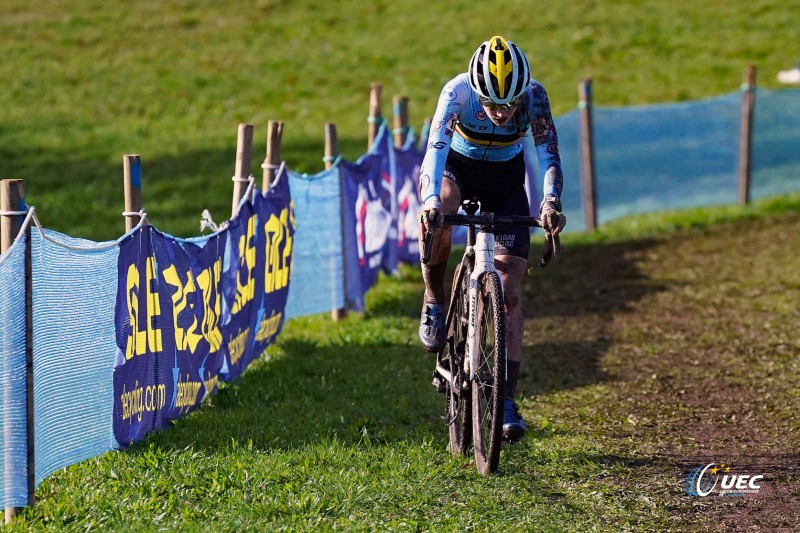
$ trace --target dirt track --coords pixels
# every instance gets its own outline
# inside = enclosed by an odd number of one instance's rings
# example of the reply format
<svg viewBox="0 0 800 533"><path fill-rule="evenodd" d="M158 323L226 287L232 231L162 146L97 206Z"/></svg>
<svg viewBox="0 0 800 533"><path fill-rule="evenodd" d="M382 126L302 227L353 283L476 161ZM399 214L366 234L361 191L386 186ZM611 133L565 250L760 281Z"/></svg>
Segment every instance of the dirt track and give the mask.
<svg viewBox="0 0 800 533"><path fill-rule="evenodd" d="M800 433L797 413L800 408L800 214L795 213L756 223L744 221L660 238L620 244L565 248L563 261L555 269L533 275L526 281L526 362L520 387L528 408L534 410L538 401L557 405L560 420L595 438L630 467L631 477L609 482L652 499L655 505L665 506L675 529L728 530L762 529L789 530L800 525ZM692 469L709 463L724 464L735 474L764 475L759 492L742 497L688 496L683 483ZM549 399L567 392L571 400L553 402Z"/></svg>

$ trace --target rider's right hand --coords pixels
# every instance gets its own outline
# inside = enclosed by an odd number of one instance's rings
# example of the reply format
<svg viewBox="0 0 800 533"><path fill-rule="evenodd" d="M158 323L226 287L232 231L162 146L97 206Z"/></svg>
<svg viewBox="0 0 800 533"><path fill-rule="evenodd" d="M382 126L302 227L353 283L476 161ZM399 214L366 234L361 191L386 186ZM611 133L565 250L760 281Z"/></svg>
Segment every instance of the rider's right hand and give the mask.
<svg viewBox="0 0 800 533"><path fill-rule="evenodd" d="M418 219L420 223L420 229L422 234L435 231L433 230L442 224L440 223L441 209L441 201L439 196L432 196L426 200L422 210L418 213Z"/></svg>

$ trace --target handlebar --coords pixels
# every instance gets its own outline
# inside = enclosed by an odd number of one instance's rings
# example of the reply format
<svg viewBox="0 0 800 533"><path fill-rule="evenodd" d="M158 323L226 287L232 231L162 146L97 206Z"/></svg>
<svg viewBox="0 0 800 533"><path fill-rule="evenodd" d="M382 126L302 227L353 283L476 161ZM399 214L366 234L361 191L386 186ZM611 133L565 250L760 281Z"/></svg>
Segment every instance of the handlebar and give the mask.
<svg viewBox="0 0 800 533"><path fill-rule="evenodd" d="M484 231L490 231L499 227L521 226L534 227L543 227L540 219L536 217L510 215L512 216L496 216L490 212L475 215L456 214L448 215L440 215L439 219L436 224L437 227L443 225L454 225L479 227ZM540 267L546 267L553 257L558 262L560 255L560 236L556 235L549 239L545 238L545 249L539 263ZM421 260L424 264L429 262L431 254L433 231L427 231L424 236Z"/></svg>

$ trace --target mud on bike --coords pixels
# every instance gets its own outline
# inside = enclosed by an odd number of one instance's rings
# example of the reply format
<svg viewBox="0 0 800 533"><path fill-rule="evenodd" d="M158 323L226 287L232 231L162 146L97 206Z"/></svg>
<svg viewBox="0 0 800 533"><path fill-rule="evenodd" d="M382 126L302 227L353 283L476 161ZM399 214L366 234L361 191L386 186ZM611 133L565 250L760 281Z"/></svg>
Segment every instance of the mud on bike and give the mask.
<svg viewBox="0 0 800 533"><path fill-rule="evenodd" d="M479 204L473 201L465 201L462 207L466 214L444 215L439 218L443 225L461 225L467 227L467 242L464 254L454 273L451 296L445 320L446 344L436 355L436 367L434 373L434 385L445 394L445 420L449 433L450 450L455 455L468 455L473 446L477 470L484 475L497 472L502 441L502 429L506 371L506 322L502 282L494 263L495 229L512 226L541 227L541 221L537 217L515 216L496 216L490 212L478 214ZM544 252L539 264L544 268L554 256L558 260L560 245L559 235L555 235L552 239L546 240ZM430 258L433 232L426 232L423 242L422 262L427 263Z"/></svg>

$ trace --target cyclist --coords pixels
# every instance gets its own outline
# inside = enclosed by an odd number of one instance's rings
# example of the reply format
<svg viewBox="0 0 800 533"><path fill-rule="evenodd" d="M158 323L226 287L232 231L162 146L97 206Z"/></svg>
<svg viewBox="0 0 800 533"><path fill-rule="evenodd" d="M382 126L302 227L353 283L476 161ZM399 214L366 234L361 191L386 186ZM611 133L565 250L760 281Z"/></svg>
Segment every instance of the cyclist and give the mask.
<svg viewBox="0 0 800 533"><path fill-rule="evenodd" d="M443 87L431 125L427 148L420 172L420 197L424 205L419 215L421 235L436 228L439 215L457 213L462 200L479 198L482 211L498 214L530 216L529 202L525 189L524 136L532 135L540 167L544 174L543 200L539 208L547 240L563 229L560 198L563 181L556 133L546 92L543 86L531 78L527 58L517 45L501 36L495 36L479 46L471 58L467 72L456 76ZM519 374L524 320L521 299L521 281L526 271L530 240L529 228L521 227L496 231L495 264L502 278L507 320L507 371L503 437L510 442L523 437L527 429L514 401ZM443 227L434 233L430 262L421 265L425 289L419 334L423 349L436 353L445 343L445 300L444 281L451 244L452 227Z"/></svg>

